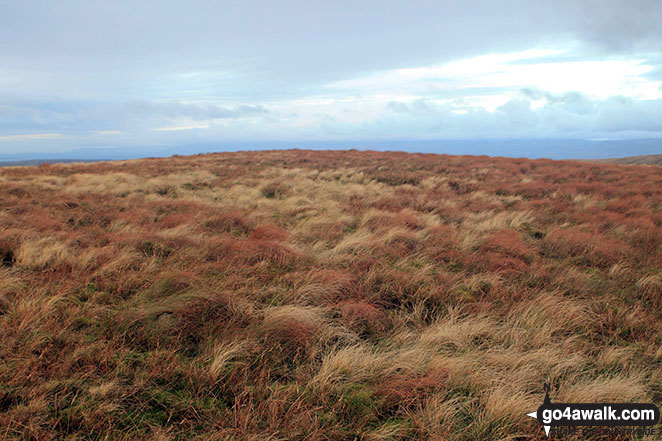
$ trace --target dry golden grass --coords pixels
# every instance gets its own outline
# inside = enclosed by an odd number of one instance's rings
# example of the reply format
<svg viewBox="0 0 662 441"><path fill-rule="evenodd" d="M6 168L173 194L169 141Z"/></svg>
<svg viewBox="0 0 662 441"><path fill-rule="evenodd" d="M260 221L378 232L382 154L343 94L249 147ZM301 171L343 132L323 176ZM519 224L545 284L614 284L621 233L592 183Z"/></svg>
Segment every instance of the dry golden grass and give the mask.
<svg viewBox="0 0 662 441"><path fill-rule="evenodd" d="M55 238L49 237L45 237L37 240L27 240L22 242L16 253L16 260L18 265L32 269L42 269L50 266L54 267L67 264L72 257L70 249L66 244Z"/></svg>
<svg viewBox="0 0 662 441"><path fill-rule="evenodd" d="M389 153L280 151L247 152L103 163L7 168L0 171L0 440L140 440L486 440L545 439L541 427L525 415L543 402L543 382L554 384L554 401L662 401L662 177L656 168L556 161Z"/></svg>

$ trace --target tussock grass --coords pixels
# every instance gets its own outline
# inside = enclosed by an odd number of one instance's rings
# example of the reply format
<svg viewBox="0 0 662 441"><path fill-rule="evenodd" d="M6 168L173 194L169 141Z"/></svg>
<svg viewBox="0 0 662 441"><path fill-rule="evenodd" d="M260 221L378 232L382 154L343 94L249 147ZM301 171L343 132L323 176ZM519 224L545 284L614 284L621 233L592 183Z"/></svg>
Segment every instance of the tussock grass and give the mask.
<svg viewBox="0 0 662 441"><path fill-rule="evenodd" d="M45 237L40 239L24 241L16 252L16 260L18 265L24 267L31 269L43 269L49 267L56 267L60 265L65 265L71 262L72 254L67 244L53 237Z"/></svg>
<svg viewBox="0 0 662 441"><path fill-rule="evenodd" d="M662 176L655 168L560 161L368 152L281 151L233 153L118 162L6 168L0 174L0 340L0 439L209 440L357 439L376 440L471 440L544 439L539 425L524 415L542 403L544 382L552 383L554 401L640 401L661 404L662 318Z"/></svg>

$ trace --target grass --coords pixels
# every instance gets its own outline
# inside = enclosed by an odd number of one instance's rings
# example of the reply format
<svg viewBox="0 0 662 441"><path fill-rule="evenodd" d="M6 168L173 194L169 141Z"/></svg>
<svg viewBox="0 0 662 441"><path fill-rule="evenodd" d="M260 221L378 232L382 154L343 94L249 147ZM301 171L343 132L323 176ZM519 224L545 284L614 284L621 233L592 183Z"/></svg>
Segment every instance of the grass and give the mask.
<svg viewBox="0 0 662 441"><path fill-rule="evenodd" d="M656 167L582 162L346 151L276 151L229 153L160 159L0 169L0 384L0 440L278 440L282 439L449 440L545 439L539 424L524 415L542 403L544 382L553 382L557 401L643 401L662 405L662 175Z"/></svg>

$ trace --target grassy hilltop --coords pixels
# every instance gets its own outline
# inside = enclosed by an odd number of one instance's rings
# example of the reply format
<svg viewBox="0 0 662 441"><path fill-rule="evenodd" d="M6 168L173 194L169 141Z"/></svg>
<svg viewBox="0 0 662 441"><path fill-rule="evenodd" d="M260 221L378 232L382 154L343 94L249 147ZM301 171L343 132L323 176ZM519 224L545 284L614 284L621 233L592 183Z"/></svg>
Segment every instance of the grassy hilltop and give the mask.
<svg viewBox="0 0 662 441"><path fill-rule="evenodd" d="M273 151L232 153L119 162L4 168L0 175L0 439L69 440L336 440L458 440L547 439L538 423L524 415L542 405L544 381L554 383L553 401L636 401L662 403L662 174L659 168L581 162L367 152Z"/></svg>
<svg viewBox="0 0 662 441"><path fill-rule="evenodd" d="M615 163L627 164L648 165L655 165L662 166L662 154L655 155L651 155L635 156L620 158L604 159L600 160L596 160L596 162Z"/></svg>

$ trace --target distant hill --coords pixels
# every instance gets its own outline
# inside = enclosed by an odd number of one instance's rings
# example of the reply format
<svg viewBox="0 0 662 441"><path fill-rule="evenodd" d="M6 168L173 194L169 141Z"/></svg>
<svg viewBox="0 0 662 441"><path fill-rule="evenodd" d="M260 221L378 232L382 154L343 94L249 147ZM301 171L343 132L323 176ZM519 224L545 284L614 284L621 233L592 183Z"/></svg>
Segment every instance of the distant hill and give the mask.
<svg viewBox="0 0 662 441"><path fill-rule="evenodd" d="M662 154L655 154L653 155L633 156L629 157L617 158L612 158L595 160L596 162L611 163L625 164L648 165L655 165L662 166Z"/></svg>
<svg viewBox="0 0 662 441"><path fill-rule="evenodd" d="M68 163L97 162L93 160L67 159L35 159L33 160L11 161L0 161L0 167L11 166L36 166L47 163L47 164Z"/></svg>
<svg viewBox="0 0 662 441"><path fill-rule="evenodd" d="M592 158L597 159L616 158L628 155L652 155L662 153L662 138L655 139L603 140L567 139L490 139L456 140L431 139L425 140L399 139L383 140L379 139L365 140L290 140L268 141L228 141L182 145L100 147L80 148L67 151L4 153L0 150L0 165L10 161L49 161L68 162L72 158L82 161L100 161L136 159L150 157L169 157L175 155L189 155L219 152L291 149L334 150L348 150L405 151L413 153L432 153L452 155L470 155L498 157L524 157L532 159L545 158L562 160Z"/></svg>

